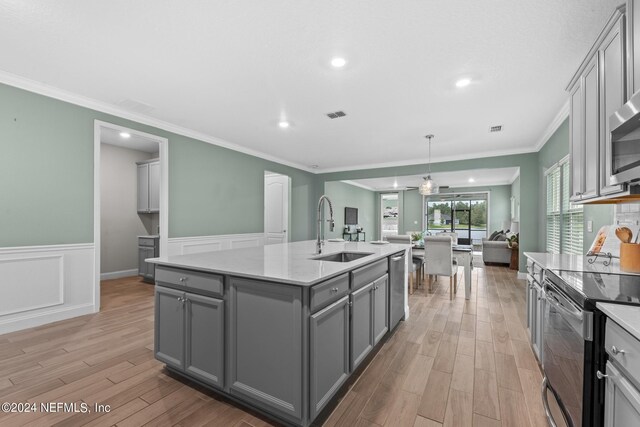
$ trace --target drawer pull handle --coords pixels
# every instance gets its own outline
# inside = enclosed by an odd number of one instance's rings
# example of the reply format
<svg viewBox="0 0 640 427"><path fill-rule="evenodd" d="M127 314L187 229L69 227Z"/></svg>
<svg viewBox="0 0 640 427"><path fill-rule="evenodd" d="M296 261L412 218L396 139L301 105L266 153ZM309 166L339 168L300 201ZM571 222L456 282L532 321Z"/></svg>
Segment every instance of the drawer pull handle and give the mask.
<svg viewBox="0 0 640 427"><path fill-rule="evenodd" d="M597 378L600 379L606 378L609 376L606 374L604 374L598 370L596 373Z"/></svg>
<svg viewBox="0 0 640 427"><path fill-rule="evenodd" d="M620 354L624 354L625 352L626 351L622 349L618 349L615 345L611 347L611 352L615 355Z"/></svg>
<svg viewBox="0 0 640 427"><path fill-rule="evenodd" d="M179 280L181 282L185 282L187 279L187 277L180 277Z"/></svg>
<svg viewBox="0 0 640 427"><path fill-rule="evenodd" d="M331 292L337 293L339 290L337 287L335 287L331 289Z"/></svg>

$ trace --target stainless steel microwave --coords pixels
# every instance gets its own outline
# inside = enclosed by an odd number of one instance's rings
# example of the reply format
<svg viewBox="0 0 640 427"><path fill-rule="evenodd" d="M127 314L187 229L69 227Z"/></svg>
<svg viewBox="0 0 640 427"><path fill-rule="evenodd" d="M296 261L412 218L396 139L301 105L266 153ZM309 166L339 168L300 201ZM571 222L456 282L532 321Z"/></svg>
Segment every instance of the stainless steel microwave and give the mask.
<svg viewBox="0 0 640 427"><path fill-rule="evenodd" d="M640 180L640 91L631 97L630 100L626 103L609 118L610 122L611 136L606 147L607 152L605 157L610 163L606 169L610 171L610 185L629 183Z"/></svg>

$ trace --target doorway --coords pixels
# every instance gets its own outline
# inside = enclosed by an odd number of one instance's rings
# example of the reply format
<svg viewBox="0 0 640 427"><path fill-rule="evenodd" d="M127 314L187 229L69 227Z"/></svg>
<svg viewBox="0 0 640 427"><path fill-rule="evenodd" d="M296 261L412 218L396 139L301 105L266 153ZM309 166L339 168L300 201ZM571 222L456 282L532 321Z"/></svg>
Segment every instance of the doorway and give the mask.
<svg viewBox="0 0 640 427"><path fill-rule="evenodd" d="M380 201L381 235L381 240L385 240L385 236L398 235L399 225L399 204L398 202L399 198L398 193L385 193L381 194Z"/></svg>
<svg viewBox="0 0 640 427"><path fill-rule="evenodd" d="M96 120L94 126L94 280L93 293L94 307L99 310L100 304L101 279L107 279L138 275L139 255L138 236L158 236L160 256L166 254L168 241L168 139L109 123ZM148 177L152 178L157 186L149 196L150 204L141 211L139 196L140 171L145 165L149 172Z"/></svg>
<svg viewBox="0 0 640 427"><path fill-rule="evenodd" d="M289 176L272 172L264 171L264 221L265 245L281 243L286 243L290 241L290 214L290 202L291 180Z"/></svg>

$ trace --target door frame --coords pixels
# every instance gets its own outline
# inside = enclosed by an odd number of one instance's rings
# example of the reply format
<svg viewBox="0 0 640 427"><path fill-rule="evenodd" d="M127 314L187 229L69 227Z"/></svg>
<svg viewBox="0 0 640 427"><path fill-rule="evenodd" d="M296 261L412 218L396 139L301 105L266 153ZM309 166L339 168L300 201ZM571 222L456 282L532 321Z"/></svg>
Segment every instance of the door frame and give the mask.
<svg viewBox="0 0 640 427"><path fill-rule="evenodd" d="M160 177L160 193L159 197L160 209L159 215L160 235L160 256L167 255L168 245L168 139L163 137L143 132L123 126L99 120L94 120L94 198L93 208L94 212L93 218L94 224L93 230L94 234L94 268L93 303L95 312L100 311L100 285L101 225L101 169L100 165L101 157L101 128L103 127L126 132L154 140L159 143Z"/></svg>
<svg viewBox="0 0 640 427"><path fill-rule="evenodd" d="M486 194L487 199L487 215L486 234L486 238L490 233L490 226L491 204L491 190L483 190L481 191L474 191L464 192L464 194ZM422 222L423 230L427 230L427 222L426 214L427 216L426 200L428 196L422 195ZM455 194L453 193L440 193L443 194Z"/></svg>

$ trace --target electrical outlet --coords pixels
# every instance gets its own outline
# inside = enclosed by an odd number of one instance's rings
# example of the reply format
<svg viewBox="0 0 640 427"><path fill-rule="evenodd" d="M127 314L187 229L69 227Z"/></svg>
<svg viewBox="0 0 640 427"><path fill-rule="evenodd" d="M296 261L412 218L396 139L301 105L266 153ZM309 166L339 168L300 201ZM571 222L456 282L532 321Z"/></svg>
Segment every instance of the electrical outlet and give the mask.
<svg viewBox="0 0 640 427"><path fill-rule="evenodd" d="M588 220L587 223L587 231L591 233L592 231L593 233L593 222L592 220Z"/></svg>

